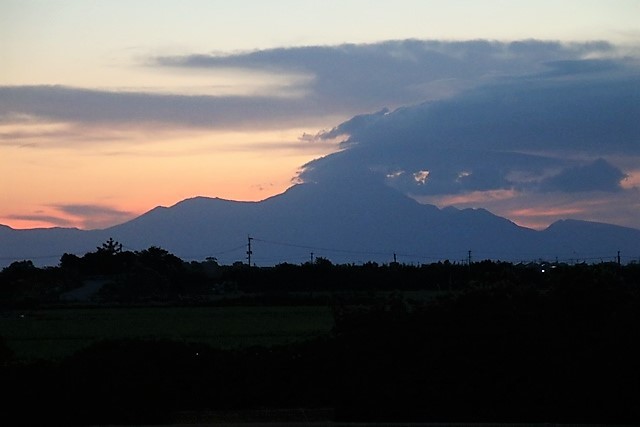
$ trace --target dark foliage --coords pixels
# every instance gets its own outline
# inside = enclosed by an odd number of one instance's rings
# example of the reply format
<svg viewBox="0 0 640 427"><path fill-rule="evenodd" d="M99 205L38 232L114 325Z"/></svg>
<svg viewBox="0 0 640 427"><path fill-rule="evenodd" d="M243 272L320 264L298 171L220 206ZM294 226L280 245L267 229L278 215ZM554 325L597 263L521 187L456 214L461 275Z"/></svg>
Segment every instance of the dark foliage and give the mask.
<svg viewBox="0 0 640 427"><path fill-rule="evenodd" d="M534 422L632 424L640 423L640 372L636 367L640 355L640 299L637 267L611 265L589 266L561 266L541 275L520 274L504 265L486 265L485 277L464 289L427 302L408 301L397 292L365 305L348 303L335 305L335 328L331 336L308 342L278 347L222 350L199 344L165 341L120 340L97 343L60 363L15 364L8 359L2 369L6 389L11 391L7 407L30 422L60 420L60 424L155 423L170 422L180 411L245 411L258 408L333 408L336 420L391 422Z"/></svg>
<svg viewBox="0 0 640 427"><path fill-rule="evenodd" d="M585 276L609 283L638 283L640 265L634 264L623 266L613 263L573 265L547 263L515 264L493 261L476 262L471 265L445 262L418 265L365 263L361 265L349 264L333 264L323 257L300 265L284 263L271 267L250 267L245 264L220 265L213 259L187 263L160 247L151 247L139 252L123 251L121 244L111 239L82 257L64 253L58 267L36 268L31 261L15 262L0 272L0 303L7 305L49 303L56 302L64 292L83 286L87 281L99 280L107 284L91 299L95 303L103 302L132 303L163 302L202 303L222 294L260 295L260 299L267 302L280 298L283 294L310 297L315 292L334 293L338 292L411 291L421 290L446 292L463 290L475 285L486 283L511 283L533 285L541 289L548 285L551 274L556 280L567 271L567 281L581 283Z"/></svg>
<svg viewBox="0 0 640 427"><path fill-rule="evenodd" d="M583 282L583 287L553 283L544 291L526 286L502 285L476 288L421 308L402 306L397 300L379 307L340 313L337 319L337 342L342 350L339 364L344 370L338 390L343 391L339 416L351 420L368 420L437 421L626 423L640 421L640 412L635 402L640 396L640 374L632 362L640 356L637 343L640 338L640 302L637 289Z"/></svg>
<svg viewBox="0 0 640 427"><path fill-rule="evenodd" d="M88 277L111 277L111 282L99 295L106 301L177 301L181 298L239 291L252 294L252 300L240 299L240 303L329 303L334 307L335 327L331 335L311 341L283 346L224 350L193 343L146 340L121 340L99 342L60 362L19 362L0 339L0 375L9 396L4 399L6 417L24 425L142 424L171 422L181 411L246 411L258 408L332 408L336 420L391 422L526 422L640 424L640 369L640 265L606 263L594 265L535 264L523 265L487 261L466 265L439 263L417 266L393 264L335 265L324 259L301 265L283 264L265 269L243 265L221 266L213 260L188 264L159 247L139 252L124 252L113 240L82 257L65 254L57 268L38 269L29 260L12 264L0 272L0 295L7 304L54 301L60 289L69 289ZM412 290L438 291L436 299L408 299ZM329 295L322 298L312 296L317 290Z"/></svg>
<svg viewBox="0 0 640 427"><path fill-rule="evenodd" d="M0 366L5 367L13 361L14 357L13 351L9 348L4 337L0 336Z"/></svg>
<svg viewBox="0 0 640 427"><path fill-rule="evenodd" d="M38 268L33 265L32 261L26 260L14 262L0 272L0 303L9 303L15 305L31 305L43 302L52 302L57 300L60 293L61 293L78 285L72 278L65 278L61 270L54 268Z"/></svg>
<svg viewBox="0 0 640 427"><path fill-rule="evenodd" d="M199 263L196 269L162 248L152 247L139 252L123 251L121 244L110 239L101 246L81 257L66 253L62 256L58 267L36 268L31 261L15 262L0 272L0 302L6 305L27 304L33 305L60 302L60 297L64 292L81 287L86 281L99 280L107 283L91 301L96 302L125 302L132 303L175 300L186 294L195 294L200 295L208 292L211 285L210 273L211 262Z"/></svg>

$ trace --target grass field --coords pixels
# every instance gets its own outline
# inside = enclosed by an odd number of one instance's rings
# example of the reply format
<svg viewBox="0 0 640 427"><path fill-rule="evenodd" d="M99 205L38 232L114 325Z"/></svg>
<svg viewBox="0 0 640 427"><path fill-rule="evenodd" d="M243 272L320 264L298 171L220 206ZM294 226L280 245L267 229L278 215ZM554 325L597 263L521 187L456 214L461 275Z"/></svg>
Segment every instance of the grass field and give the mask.
<svg viewBox="0 0 640 427"><path fill-rule="evenodd" d="M0 319L0 334L19 360L47 359L52 360L63 358L94 342L105 339L137 338L150 339L170 339L180 341L205 343L220 348L231 348L258 345L269 346L304 340L328 333L334 325L331 309L323 306L241 306L237 307L156 307L128 308L72 308L2 312Z"/></svg>

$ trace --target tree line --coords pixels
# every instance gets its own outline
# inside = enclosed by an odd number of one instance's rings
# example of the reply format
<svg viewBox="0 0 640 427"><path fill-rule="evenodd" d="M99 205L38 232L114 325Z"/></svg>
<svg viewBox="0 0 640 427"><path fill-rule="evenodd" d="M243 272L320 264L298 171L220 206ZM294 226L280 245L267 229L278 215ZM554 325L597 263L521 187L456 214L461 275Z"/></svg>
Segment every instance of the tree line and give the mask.
<svg viewBox="0 0 640 427"><path fill-rule="evenodd" d="M335 302L334 309L335 326L329 334L309 341L269 347L222 349L199 343L149 339L100 341L59 362L43 361L24 364L12 360L10 352L0 341L0 371L7 394L4 398L6 417L18 416L26 425L157 424L177 422L182 414L238 413L259 410L268 412L285 408L326 409L331 422L434 422L636 424L640 421L640 370L636 369L640 354L640 294L637 283L627 283L619 276L586 268L544 283L506 280L478 283L427 301L410 300L399 293L387 294L367 303Z"/></svg>
<svg viewBox="0 0 640 427"><path fill-rule="evenodd" d="M38 269L26 262L15 263L1 271L2 288L38 283L48 286L100 275L113 279L111 293L127 286L140 286L140 295L173 298L174 292L223 292L226 285L231 291L260 292L259 301L321 301L311 294L324 290L394 290L398 292L358 293L358 298L339 297L330 300L335 326L326 336L280 346L223 349L192 342L146 339L110 340L97 342L60 361L20 362L0 338L0 375L8 395L3 398L6 419L18 420L15 425L161 424L181 421L180 414L241 413L254 410L273 411L284 408L325 409L331 422L478 422L639 424L640 420L640 369L640 347L640 266L612 263L573 265L552 264L522 265L486 261L463 265L444 262L419 266L396 264L336 265L325 259L299 265L283 264L266 269L239 264L222 267L212 260L188 264L159 248L127 253L115 242L110 241L82 257L64 256L58 268ZM408 291L417 289L438 290L431 299L414 299ZM134 292L126 298L140 297Z"/></svg>
<svg viewBox="0 0 640 427"><path fill-rule="evenodd" d="M273 297L287 295L298 299L316 297L328 292L361 291L457 291L484 284L508 283L529 284L543 288L553 282L571 282L577 277L598 278L602 280L628 284L639 282L640 265L635 263L621 265L611 262L606 263L569 265L563 263L543 262L523 264L485 260L468 264L452 263L448 261L418 265L393 262L386 264L371 262L360 264L333 264L329 259L318 257L312 262L297 264L284 263L269 267L257 267L238 262L231 265L220 265L215 258L186 262L162 248L153 246L141 251L125 251L120 243L111 239L82 256L64 253L57 267L38 268L29 260L14 262L0 272L0 304L17 304L60 303L65 294L81 287L91 280L100 280L105 284L90 298L94 303L123 302L141 303L148 302L184 302L202 303L214 299L220 302L220 296L233 296L266 295Z"/></svg>

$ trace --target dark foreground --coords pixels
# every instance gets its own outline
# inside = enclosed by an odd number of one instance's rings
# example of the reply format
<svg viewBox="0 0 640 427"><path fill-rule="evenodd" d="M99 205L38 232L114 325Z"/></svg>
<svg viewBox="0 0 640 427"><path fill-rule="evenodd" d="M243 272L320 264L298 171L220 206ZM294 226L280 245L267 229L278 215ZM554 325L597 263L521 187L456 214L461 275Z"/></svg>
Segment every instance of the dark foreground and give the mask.
<svg viewBox="0 0 640 427"><path fill-rule="evenodd" d="M333 318L331 330L300 340L228 347L178 337L116 338L97 340L60 359L25 360L15 355L6 339L0 346L2 388L2 417L13 425L187 424L280 423L331 425L359 423L515 423L640 424L640 286L638 265L560 266L543 274L506 265L477 265L465 283L434 298L410 298L408 291L322 295L289 291L252 297L250 303L284 307L318 304L331 311Z"/></svg>

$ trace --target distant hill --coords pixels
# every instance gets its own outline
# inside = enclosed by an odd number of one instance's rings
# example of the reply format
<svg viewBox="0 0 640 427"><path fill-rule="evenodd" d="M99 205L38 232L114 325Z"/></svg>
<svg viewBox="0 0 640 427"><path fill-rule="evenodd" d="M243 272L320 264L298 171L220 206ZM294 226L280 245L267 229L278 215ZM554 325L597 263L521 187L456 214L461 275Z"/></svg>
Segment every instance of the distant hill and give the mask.
<svg viewBox="0 0 640 427"><path fill-rule="evenodd" d="M157 245L186 260L202 260L211 255L226 264L246 260L247 237L252 236L253 261L258 265L274 265L282 262L299 263L309 260L311 256L327 258L335 263L376 261L391 262L395 252L398 262L427 263L441 260L466 261L470 251L473 260L491 259L516 262L542 259L593 262L614 260L618 250L628 259L640 257L640 230L606 224L572 220L559 221L542 231L525 228L483 209L438 208L431 205L423 205L384 184L374 185L344 184L340 186L307 183L293 186L283 193L259 202L242 202L202 197L184 200L170 207L158 207L128 222L107 229L86 231L66 228L16 230L0 225L0 262L3 267L15 260L30 259L37 265L56 265L64 252L81 255L96 248L110 236L122 243L125 249L140 250Z"/></svg>

